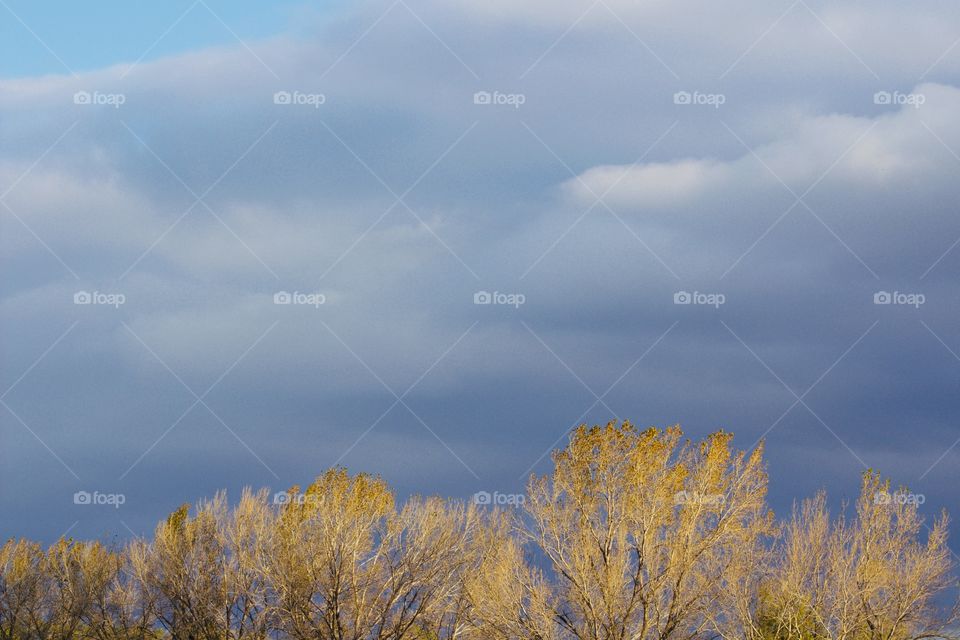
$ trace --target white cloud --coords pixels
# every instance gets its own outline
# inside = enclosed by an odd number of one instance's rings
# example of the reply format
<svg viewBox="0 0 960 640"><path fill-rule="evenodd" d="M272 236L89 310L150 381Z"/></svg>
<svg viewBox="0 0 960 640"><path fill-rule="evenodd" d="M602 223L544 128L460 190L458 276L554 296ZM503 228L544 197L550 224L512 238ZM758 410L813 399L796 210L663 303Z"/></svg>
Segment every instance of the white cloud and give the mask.
<svg viewBox="0 0 960 640"><path fill-rule="evenodd" d="M960 108L960 90L945 85L923 84L914 88L910 93L923 96L926 102L918 108L907 106L871 117L843 115L810 116L796 122L793 129L783 131L773 140L755 142L745 141L734 158L723 161L708 158L594 167L562 184L565 192L579 205L591 204L596 196L610 190L605 200L642 216L647 208L703 207L711 203L747 198L771 190L785 189L780 180L799 195L821 180L837 189L859 190L908 184L918 179L941 185L952 179L953 167L943 162L944 148L960 149L960 130L950 115ZM721 127L722 136L743 138L739 132L730 133Z"/></svg>

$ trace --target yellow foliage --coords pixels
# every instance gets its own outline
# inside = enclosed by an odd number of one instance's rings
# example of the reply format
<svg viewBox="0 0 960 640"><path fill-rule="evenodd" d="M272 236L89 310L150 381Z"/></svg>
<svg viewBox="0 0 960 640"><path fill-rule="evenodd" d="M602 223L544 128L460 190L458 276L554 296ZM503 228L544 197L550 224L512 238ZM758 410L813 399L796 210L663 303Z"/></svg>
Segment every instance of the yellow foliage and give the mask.
<svg viewBox="0 0 960 640"><path fill-rule="evenodd" d="M0 640L143 640L147 639L262 640L269 638L341 640L653 640L712 638L731 640L913 640L943 636L957 621L956 610L940 611L937 598L954 583L945 513L928 529L906 487L890 494L890 483L871 470L864 475L853 518L831 517L824 493L799 504L788 521L778 525L766 503L767 482L762 445L747 453L736 449L730 432L718 431L695 443L685 439L679 427L638 429L628 422L576 427L567 446L553 454L553 473L530 477L524 504L514 509L481 508L451 499L411 497L400 505L384 479L337 468L326 471L304 489L292 486L276 505L267 491L245 490L233 506L222 492L192 508L183 504L158 525L151 540L135 539L116 551L98 543L61 539L46 549L28 540L8 540L0 549Z"/></svg>

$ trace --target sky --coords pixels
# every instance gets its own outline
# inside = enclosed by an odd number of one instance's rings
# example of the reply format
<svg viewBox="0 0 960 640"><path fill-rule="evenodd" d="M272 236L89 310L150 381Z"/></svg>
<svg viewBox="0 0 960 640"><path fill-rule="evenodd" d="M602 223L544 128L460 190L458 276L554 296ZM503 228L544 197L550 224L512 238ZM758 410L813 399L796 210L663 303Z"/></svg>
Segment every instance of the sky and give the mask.
<svg viewBox="0 0 960 640"><path fill-rule="evenodd" d="M77 3L0 0L0 428L0 537L125 539L146 534L171 510L222 490L305 485L331 465L381 475L400 493L468 498L478 491L521 494L529 474L550 471L550 451L565 444L572 426L627 418L640 427L680 424L692 439L725 428L743 450L764 442L773 508L784 516L793 502L826 488L835 508L856 495L863 470L876 468L921 501L923 514L960 513L960 325L960 119L960 7L954 2L819 1L703 2L390 0L352 3L255 2Z"/></svg>

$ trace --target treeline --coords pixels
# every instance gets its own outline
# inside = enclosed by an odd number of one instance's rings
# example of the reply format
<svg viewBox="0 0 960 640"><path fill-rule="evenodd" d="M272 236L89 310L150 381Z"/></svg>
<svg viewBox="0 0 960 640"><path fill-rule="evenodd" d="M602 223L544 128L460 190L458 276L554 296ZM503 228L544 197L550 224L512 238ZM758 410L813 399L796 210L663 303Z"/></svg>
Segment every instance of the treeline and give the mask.
<svg viewBox="0 0 960 640"><path fill-rule="evenodd" d="M9 540L0 550L0 639L119 640L158 638L218 640L274 638L349 640L553 640L744 639L903 640L949 636L957 610L942 604L954 584L945 515L926 525L914 500L901 499L874 472L865 473L854 517L830 516L822 493L798 505L789 519L778 523L766 503L767 480L760 449L747 453L733 450L729 433L719 432L696 444L685 440L678 428L638 431L627 422L603 427L579 427L566 448L555 453L553 474L531 478L523 505L502 510L436 498L413 498L400 506L383 480L338 469L327 471L302 492L295 486L279 505L264 491L246 491L232 507L222 493L192 509L184 505L158 525L152 540L135 540L116 550L94 542L61 540L48 549L27 540Z"/></svg>

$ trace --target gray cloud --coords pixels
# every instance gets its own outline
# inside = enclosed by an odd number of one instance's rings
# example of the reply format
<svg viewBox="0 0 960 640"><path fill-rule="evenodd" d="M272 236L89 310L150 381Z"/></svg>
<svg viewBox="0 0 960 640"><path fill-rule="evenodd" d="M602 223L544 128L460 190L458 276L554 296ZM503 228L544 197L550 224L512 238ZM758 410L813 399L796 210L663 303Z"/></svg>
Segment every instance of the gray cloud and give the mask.
<svg viewBox="0 0 960 640"><path fill-rule="evenodd" d="M766 437L776 509L825 485L839 496L854 487L861 460L935 495L939 506L955 507L960 494L946 482L958 464L956 449L937 461L957 438L955 382L960 374L956 274L960 251L948 251L960 233L954 213L960 144L955 8L945 3L914 7L846 2L840 5L708 7L610 2L596 6L564 36L586 7L510 3L397 5L363 37L388 4L342 15L328 25L251 44L219 48L72 76L0 81L0 193L6 191L0 256L6 277L0 298L6 402L17 415L1 413L0 503L8 514L0 533L53 538L77 520L75 536L146 532L165 511L223 487L302 484L331 463L384 474L400 491L465 495L480 489L514 489L529 469L543 471L573 421L630 418L643 425L682 423L694 437L723 426L736 432L741 447ZM72 506L73 491L98 487L131 495L121 514ZM922 307L872 304L880 290L924 293ZM77 90L124 94L122 107L73 104ZM524 294L522 307L472 304L479 290ZM124 294L120 307L72 304L79 290ZM321 307L273 304L276 291L325 294ZM325 95L322 106L273 104L277 90ZM673 304L680 291L724 294L721 307ZM477 90L524 95L522 106L473 104ZM677 91L724 95L721 107L673 103ZM874 103L878 91L924 96L923 105ZM925 34L908 46L892 46L905 33Z"/></svg>

